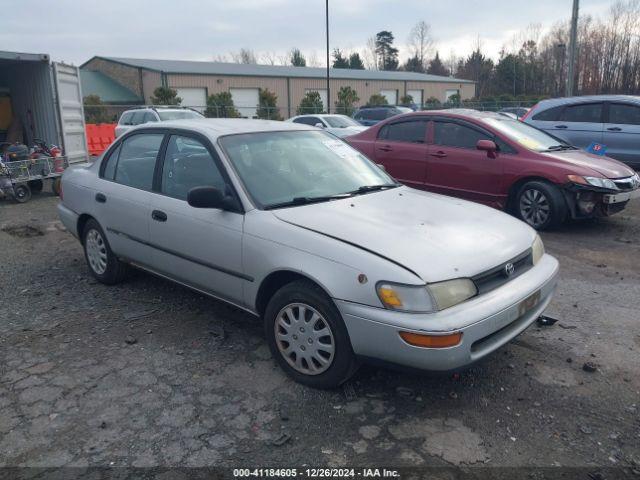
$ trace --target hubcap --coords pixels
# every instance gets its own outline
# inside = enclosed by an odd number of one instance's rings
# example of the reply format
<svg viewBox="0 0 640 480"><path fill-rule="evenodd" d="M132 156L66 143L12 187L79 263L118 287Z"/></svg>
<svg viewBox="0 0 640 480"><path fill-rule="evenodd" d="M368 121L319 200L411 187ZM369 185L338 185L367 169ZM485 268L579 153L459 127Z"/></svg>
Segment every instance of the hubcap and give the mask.
<svg viewBox="0 0 640 480"><path fill-rule="evenodd" d="M276 318L274 329L276 343L279 351L288 364L298 372L308 375L317 375L325 371L331 366L335 351L335 341L330 327L328 323L317 310L308 305L300 303L292 303L281 309Z"/></svg>
<svg viewBox="0 0 640 480"><path fill-rule="evenodd" d="M520 212L523 219L533 227L540 227L546 223L550 215L550 205L546 196L544 193L536 189L528 189L521 195L520 202Z"/></svg>
<svg viewBox="0 0 640 480"><path fill-rule="evenodd" d="M107 265L107 253L106 246L101 234L96 229L91 229L86 236L85 247L89 264L93 271L97 274L101 275L106 271Z"/></svg>

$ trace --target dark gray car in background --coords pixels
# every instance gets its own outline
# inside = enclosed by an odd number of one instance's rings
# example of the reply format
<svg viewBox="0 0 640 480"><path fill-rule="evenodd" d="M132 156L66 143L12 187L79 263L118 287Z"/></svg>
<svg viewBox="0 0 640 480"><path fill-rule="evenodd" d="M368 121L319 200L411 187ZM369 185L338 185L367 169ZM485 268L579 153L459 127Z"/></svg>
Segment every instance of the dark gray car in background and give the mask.
<svg viewBox="0 0 640 480"><path fill-rule="evenodd" d="M623 162L636 169L640 169L640 96L612 95L572 97L544 100L535 105L522 120L555 136L560 138L577 147L585 148L594 142L606 145L606 155Z"/></svg>

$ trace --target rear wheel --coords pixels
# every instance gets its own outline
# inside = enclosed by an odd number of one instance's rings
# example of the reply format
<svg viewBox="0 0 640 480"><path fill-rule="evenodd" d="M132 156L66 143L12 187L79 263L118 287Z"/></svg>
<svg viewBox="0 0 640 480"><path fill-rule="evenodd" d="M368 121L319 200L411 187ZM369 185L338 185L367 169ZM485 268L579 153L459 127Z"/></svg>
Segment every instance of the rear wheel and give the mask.
<svg viewBox="0 0 640 480"><path fill-rule="evenodd" d="M61 186L61 177L57 177L57 178L52 179L52 191L55 195L60 196Z"/></svg>
<svg viewBox="0 0 640 480"><path fill-rule="evenodd" d="M85 253L85 257L91 273L96 279L102 283L110 285L120 283L126 276L128 268L127 265L119 260L112 251L104 233L97 221L91 219L86 222L83 233L83 244Z"/></svg>
<svg viewBox="0 0 640 480"><path fill-rule="evenodd" d="M266 337L272 354L283 370L297 382L316 388L334 388L345 382L357 369L357 363L351 347L349 336L341 316L333 301L317 286L307 281L297 281L280 288L269 302L264 316Z"/></svg>
<svg viewBox="0 0 640 480"><path fill-rule="evenodd" d="M518 217L537 230L543 230L555 227L561 224L567 216L567 209L565 201L562 194L556 186L542 181L530 181L523 185L519 190L515 199L515 209Z"/></svg>
<svg viewBox="0 0 640 480"><path fill-rule="evenodd" d="M28 202L31 198L32 194L31 190L27 184L20 184L14 186L14 196L15 200L19 203L24 203Z"/></svg>

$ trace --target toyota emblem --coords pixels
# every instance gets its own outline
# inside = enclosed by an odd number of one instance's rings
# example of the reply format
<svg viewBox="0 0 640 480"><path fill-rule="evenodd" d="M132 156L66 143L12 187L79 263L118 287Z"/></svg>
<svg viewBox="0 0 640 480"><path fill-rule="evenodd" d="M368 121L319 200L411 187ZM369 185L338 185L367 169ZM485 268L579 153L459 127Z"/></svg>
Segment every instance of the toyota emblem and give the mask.
<svg viewBox="0 0 640 480"><path fill-rule="evenodd" d="M504 272L505 276L509 277L513 275L515 271L515 267L514 267L513 263L509 262L510 263L505 264L504 268Z"/></svg>

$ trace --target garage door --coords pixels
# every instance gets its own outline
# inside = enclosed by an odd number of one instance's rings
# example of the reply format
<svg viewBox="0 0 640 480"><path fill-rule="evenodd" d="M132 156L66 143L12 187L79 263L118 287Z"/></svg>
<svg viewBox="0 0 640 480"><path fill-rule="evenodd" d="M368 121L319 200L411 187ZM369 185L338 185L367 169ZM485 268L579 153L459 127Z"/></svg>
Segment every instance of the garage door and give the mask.
<svg viewBox="0 0 640 480"><path fill-rule="evenodd" d="M413 103L419 106L421 106L423 102L423 91L421 90L407 90L407 95L411 96L413 100Z"/></svg>
<svg viewBox="0 0 640 480"><path fill-rule="evenodd" d="M382 90L381 89L380 94L385 97L389 105L396 105L397 103L397 90Z"/></svg>
<svg viewBox="0 0 640 480"><path fill-rule="evenodd" d="M327 90L325 89L305 89L305 94L309 92L316 91L318 92L321 98L323 107L323 112L327 112ZM318 113L316 112L310 112L313 113Z"/></svg>
<svg viewBox="0 0 640 480"><path fill-rule="evenodd" d="M206 105L206 101L207 93L206 88L181 88L176 88L177 94L182 100L181 105L184 106L193 108L201 112L204 112Z"/></svg>
<svg viewBox="0 0 640 480"><path fill-rule="evenodd" d="M259 89L248 88L232 89L229 90L233 99L234 105L242 117L252 118L256 116L256 112L259 101Z"/></svg>

